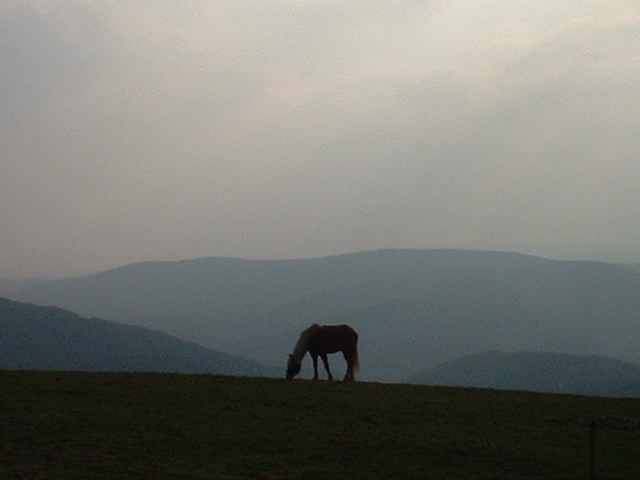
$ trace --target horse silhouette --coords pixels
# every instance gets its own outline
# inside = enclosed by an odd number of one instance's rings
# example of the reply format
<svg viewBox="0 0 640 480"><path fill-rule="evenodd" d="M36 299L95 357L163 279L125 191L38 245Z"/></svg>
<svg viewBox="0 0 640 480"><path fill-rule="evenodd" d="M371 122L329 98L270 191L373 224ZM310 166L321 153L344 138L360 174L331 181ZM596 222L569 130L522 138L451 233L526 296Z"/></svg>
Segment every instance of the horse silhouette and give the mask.
<svg viewBox="0 0 640 480"><path fill-rule="evenodd" d="M308 351L311 355L314 368L314 381L319 379L317 360L319 356L322 360L329 380L333 380L328 361L327 355L341 351L347 363L347 369L344 380L355 380L354 373L359 370L358 344L358 333L348 325L323 325L315 323L307 328L301 333L293 351L289 356L287 364L286 379L291 379L297 375L301 369L301 362Z"/></svg>

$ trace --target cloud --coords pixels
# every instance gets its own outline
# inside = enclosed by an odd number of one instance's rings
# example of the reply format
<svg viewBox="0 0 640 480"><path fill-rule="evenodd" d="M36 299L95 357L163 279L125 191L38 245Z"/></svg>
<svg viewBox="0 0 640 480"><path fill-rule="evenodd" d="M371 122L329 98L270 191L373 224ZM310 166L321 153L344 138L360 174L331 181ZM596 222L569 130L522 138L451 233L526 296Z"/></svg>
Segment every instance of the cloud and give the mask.
<svg viewBox="0 0 640 480"><path fill-rule="evenodd" d="M19 274L87 271L139 260L218 255L253 257L310 256L381 247L453 247L511 249L554 256L585 256L628 259L637 255L638 228L635 156L637 141L640 11L633 2L428 2L247 1L167 2L4 2L0 10L1 61L0 87L5 94L0 110L0 223L0 271Z"/></svg>

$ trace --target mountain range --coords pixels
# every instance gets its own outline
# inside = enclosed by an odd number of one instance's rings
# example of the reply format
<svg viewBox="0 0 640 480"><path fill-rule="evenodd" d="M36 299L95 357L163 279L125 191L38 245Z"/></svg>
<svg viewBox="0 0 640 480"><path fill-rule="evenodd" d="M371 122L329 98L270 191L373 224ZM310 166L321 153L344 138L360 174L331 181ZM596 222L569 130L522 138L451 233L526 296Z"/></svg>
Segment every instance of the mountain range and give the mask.
<svg viewBox="0 0 640 480"><path fill-rule="evenodd" d="M312 322L352 324L360 333L361 379L396 382L458 357L490 350L544 352L584 356L597 355L640 364L640 270L625 265L585 261L559 261L516 253L442 249L438 250L381 250L313 259L289 260L247 260L215 257L171 262L149 262L130 265L86 276L37 283L8 293L11 299L43 305L55 305L83 315L157 330L226 354L248 358L266 366L283 365L300 332ZM340 356L331 356L331 365L337 377L344 363ZM302 372L309 374L309 360Z"/></svg>
<svg viewBox="0 0 640 480"><path fill-rule="evenodd" d="M56 307L41 307L0 298L0 369L43 370L168 372L261 376L281 376L281 369L269 369L252 361L212 351L193 343L185 342L165 334L138 327L122 325L103 320L85 318ZM508 353L492 351L469 355L433 367L403 380L406 383L462 387L488 388L613 397L640 397L640 366L605 357L533 352L520 352Z"/></svg>
<svg viewBox="0 0 640 480"><path fill-rule="evenodd" d="M405 380L409 383L435 385L532 391L597 396L640 397L640 366L601 356L578 356L554 353L534 352L506 352L490 351L466 356L438 365Z"/></svg>
<svg viewBox="0 0 640 480"><path fill-rule="evenodd" d="M42 370L109 371L121 371L195 373L259 376L273 376L276 372L253 361L212 351L196 344L183 341L169 335L139 327L124 325L93 318L83 318L73 313L57 307L45 307L22 303L0 298L0 369Z"/></svg>

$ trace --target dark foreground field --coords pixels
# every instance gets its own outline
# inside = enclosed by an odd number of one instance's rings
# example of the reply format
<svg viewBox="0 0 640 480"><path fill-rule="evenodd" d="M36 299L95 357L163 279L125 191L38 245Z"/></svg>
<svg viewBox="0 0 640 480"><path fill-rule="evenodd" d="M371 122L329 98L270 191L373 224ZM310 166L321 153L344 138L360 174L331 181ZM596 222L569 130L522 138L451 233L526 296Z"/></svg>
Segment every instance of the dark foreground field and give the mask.
<svg viewBox="0 0 640 480"><path fill-rule="evenodd" d="M598 479L640 479L640 400L608 399L480 390L363 383L354 384L231 377L143 374L5 372L0 372L0 478L45 478L256 479L446 478L451 479L589 479L589 420L597 420L596 465Z"/></svg>

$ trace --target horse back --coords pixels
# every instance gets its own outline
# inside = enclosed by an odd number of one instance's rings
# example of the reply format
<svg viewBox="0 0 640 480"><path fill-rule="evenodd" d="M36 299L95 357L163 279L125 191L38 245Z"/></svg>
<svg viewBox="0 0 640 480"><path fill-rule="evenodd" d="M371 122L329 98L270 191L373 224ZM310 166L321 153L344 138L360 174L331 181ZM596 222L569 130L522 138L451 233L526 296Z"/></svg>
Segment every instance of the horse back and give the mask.
<svg viewBox="0 0 640 480"><path fill-rule="evenodd" d="M342 325L324 325L317 329L316 334L310 339L309 346L310 353L335 353L339 351L346 352L351 352L357 348L358 336L357 332L350 326L344 324Z"/></svg>

